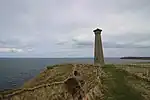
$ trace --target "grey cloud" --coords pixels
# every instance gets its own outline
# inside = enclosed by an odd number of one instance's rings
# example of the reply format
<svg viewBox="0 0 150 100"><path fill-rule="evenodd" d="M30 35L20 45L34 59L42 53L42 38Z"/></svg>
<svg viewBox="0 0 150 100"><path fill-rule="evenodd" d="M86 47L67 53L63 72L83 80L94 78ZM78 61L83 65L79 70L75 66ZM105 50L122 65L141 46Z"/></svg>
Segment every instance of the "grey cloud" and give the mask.
<svg viewBox="0 0 150 100"><path fill-rule="evenodd" d="M0 47L13 47L26 48L32 47L32 43L30 43L24 42L19 39L15 39L11 38L12 39L1 40L0 43Z"/></svg>
<svg viewBox="0 0 150 100"><path fill-rule="evenodd" d="M82 41L84 42L77 42L72 45L76 46L78 48L92 48L93 46L93 42L88 42Z"/></svg>
<svg viewBox="0 0 150 100"><path fill-rule="evenodd" d="M148 48L149 50L150 46L150 42L149 40L150 34L148 33L125 33L121 35L115 35L115 34L111 36L107 39L107 42L105 39L101 39L103 40L103 47L106 48L143 48L147 49ZM64 45L68 46L66 45L70 44L75 48L83 49L84 48L93 48L94 46L94 39L93 41L89 40L83 40L73 37L73 39L71 40L59 42L57 45ZM103 34L105 34L104 32Z"/></svg>
<svg viewBox="0 0 150 100"><path fill-rule="evenodd" d="M32 43L28 44L30 43L23 42L18 39L16 39L10 38L12 39L2 40L0 42L0 52L2 53L6 52L7 53L22 53L29 52L33 52L34 50Z"/></svg>
<svg viewBox="0 0 150 100"><path fill-rule="evenodd" d="M150 35L147 31L147 33L126 33L121 35L117 35L111 36L112 37L108 39L108 41L112 41L114 44L114 42L119 44L118 45L117 47L122 47L131 48L135 47L136 48L150 48L150 40L149 39Z"/></svg>
<svg viewBox="0 0 150 100"><path fill-rule="evenodd" d="M109 40L111 41L103 41L103 47L106 48L150 48L150 44L149 43L149 45L140 44L141 41L135 42L137 41L130 42L130 43L123 41L125 43L119 43L119 41L115 40L117 41L113 41ZM71 40L73 41L73 45L78 48L93 48L94 46L94 42L92 41L85 41ZM150 43L150 40L149 42Z"/></svg>
<svg viewBox="0 0 150 100"><path fill-rule="evenodd" d="M150 5L150 1L148 0L141 0L143 1L139 0L126 0L122 1L118 0L115 0L114 4L115 2L115 6L116 4L119 9L117 10L130 11L136 11L144 9L145 7L149 7Z"/></svg>
<svg viewBox="0 0 150 100"><path fill-rule="evenodd" d="M62 41L55 44L60 46L61 45L69 45L69 44L73 46L74 47L78 47L76 48L84 47L82 48L87 47L91 47L89 48L93 47L93 42L89 41L80 41L76 39L72 39L72 41Z"/></svg>
<svg viewBox="0 0 150 100"><path fill-rule="evenodd" d="M150 35L149 25L149 21L150 13L149 15L150 5L150 0L123 0L125 1L119 0L85 0L66 0L62 1L56 0L42 0L44 1L38 0L1 0L0 3L0 48L19 48L28 51L36 50L29 54L25 52L21 54L24 56L32 55L47 56L49 53L49 56L63 56L66 52L70 55L82 55L86 56L87 52L92 52L93 44L92 39L90 39L92 32L93 28L100 27L104 29L103 37L105 50L111 48L116 48L116 50L119 48L145 48L145 49L149 48L149 43L150 43L149 39ZM74 40L72 39L78 35L84 38ZM89 37L84 37L81 34L89 35ZM81 31L86 27L87 31ZM60 52L59 55L52 52ZM6 53L0 55L7 55ZM78 51L74 51L75 48ZM19 57L20 55L15 54ZM141 31L138 33L139 29Z"/></svg>
<svg viewBox="0 0 150 100"><path fill-rule="evenodd" d="M60 41L62 42L57 42L56 45L64 45L68 43L67 41Z"/></svg>
<svg viewBox="0 0 150 100"><path fill-rule="evenodd" d="M150 49L140 48L136 49L138 48L106 48L108 49L104 48L104 56L107 57L111 57L109 56L113 57L117 57L130 56L140 56L149 57L150 56L149 51Z"/></svg>
<svg viewBox="0 0 150 100"><path fill-rule="evenodd" d="M0 40L0 45L2 45L6 44L4 41Z"/></svg>
<svg viewBox="0 0 150 100"><path fill-rule="evenodd" d="M138 45L132 44L123 43L125 44L114 43L110 43L104 42L104 48L150 48L150 44L149 46Z"/></svg>
<svg viewBox="0 0 150 100"><path fill-rule="evenodd" d="M146 15L146 12L145 14L144 13L145 11L148 12L150 9L150 1L148 0L110 0L112 1L108 0L93 0L95 1L91 0L88 0L89 3L88 4L89 9L90 7L89 11L95 12L94 11L98 13L96 14L104 13L102 14L107 13L129 13L127 12L138 13L138 12L143 13L145 15ZM147 15L149 15L148 13Z"/></svg>

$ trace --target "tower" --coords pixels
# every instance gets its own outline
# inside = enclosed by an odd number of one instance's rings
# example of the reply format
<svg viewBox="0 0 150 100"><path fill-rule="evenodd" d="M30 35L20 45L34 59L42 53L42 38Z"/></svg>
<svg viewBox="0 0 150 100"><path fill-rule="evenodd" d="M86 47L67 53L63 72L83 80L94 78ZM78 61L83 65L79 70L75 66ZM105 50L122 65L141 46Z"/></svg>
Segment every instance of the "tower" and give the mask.
<svg viewBox="0 0 150 100"><path fill-rule="evenodd" d="M94 54L94 64L97 65L104 65L104 61L103 48L102 44L101 35L102 30L101 29L97 29L93 31L95 35L95 41Z"/></svg>

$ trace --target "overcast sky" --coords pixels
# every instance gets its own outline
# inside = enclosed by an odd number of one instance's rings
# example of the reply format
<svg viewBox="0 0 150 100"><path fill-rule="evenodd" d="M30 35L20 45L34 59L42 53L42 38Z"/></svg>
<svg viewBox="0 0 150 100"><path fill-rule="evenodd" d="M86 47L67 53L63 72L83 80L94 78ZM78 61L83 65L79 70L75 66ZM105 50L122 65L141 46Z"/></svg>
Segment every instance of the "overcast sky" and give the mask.
<svg viewBox="0 0 150 100"><path fill-rule="evenodd" d="M133 56L150 56L150 0L0 0L0 57L93 57L93 53L94 35L93 30L97 28L102 28L102 38L104 49L104 56L107 57Z"/></svg>

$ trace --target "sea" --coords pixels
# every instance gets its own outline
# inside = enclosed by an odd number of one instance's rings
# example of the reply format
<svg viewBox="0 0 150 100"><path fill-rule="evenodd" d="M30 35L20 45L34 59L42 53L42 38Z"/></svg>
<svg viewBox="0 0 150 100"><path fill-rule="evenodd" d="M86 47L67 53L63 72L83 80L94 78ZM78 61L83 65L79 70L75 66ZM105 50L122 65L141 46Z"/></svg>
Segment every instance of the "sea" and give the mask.
<svg viewBox="0 0 150 100"><path fill-rule="evenodd" d="M46 66L58 64L71 63L89 63L89 64L93 63L93 58L0 58L0 91L12 89L17 88L23 85L24 82L30 80L32 78L33 78L43 70ZM136 62L150 62L150 60L134 60L128 59L110 58L105 58L105 61L106 63L115 64L129 63Z"/></svg>

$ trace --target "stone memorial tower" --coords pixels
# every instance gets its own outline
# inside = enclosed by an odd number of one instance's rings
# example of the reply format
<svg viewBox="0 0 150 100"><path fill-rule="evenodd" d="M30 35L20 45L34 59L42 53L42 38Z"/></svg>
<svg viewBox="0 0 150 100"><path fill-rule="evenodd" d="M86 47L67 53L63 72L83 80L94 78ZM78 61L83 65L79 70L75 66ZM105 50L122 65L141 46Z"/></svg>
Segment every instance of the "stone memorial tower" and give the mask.
<svg viewBox="0 0 150 100"><path fill-rule="evenodd" d="M94 54L94 63L95 65L99 65L103 66L104 65L104 61L103 48L102 44L101 35L102 30L101 29L97 29L93 31L95 35L95 41Z"/></svg>

